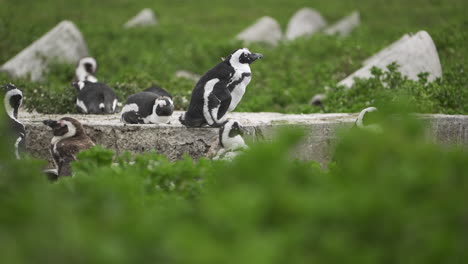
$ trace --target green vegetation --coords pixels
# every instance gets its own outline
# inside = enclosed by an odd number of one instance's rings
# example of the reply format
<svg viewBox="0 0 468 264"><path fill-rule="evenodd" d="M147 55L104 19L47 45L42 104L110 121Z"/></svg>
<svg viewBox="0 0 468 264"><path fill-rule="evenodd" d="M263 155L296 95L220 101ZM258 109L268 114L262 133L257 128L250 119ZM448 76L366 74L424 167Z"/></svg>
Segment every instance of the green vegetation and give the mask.
<svg viewBox="0 0 468 264"><path fill-rule="evenodd" d="M175 78L174 74L177 70L184 69L202 74L230 52L243 45L232 39L236 34L262 16L269 15L278 20L284 30L290 17L300 8L307 6L316 8L330 24L355 10L361 11L362 25L346 39L319 34L310 38L304 38L274 47L257 44L248 46L251 50L264 53L265 59L252 65L253 79L237 111L275 111L291 113L308 113L322 111L319 107L308 106L308 101L314 94L323 92L325 87L330 87L325 108L326 112L355 112L365 105L393 99L400 95L404 95L414 102L416 112L433 113L468 114L468 52L466 48L468 37L468 19L466 12L468 5L465 0L396 0L390 1L356 0L344 1L338 0L320 1L300 0L282 1L278 0L234 1L144 0L140 1L122 0L73 0L69 1L49 0L36 1L20 0L2 0L0 11L0 62L5 62L62 20L67 19L73 21L83 33L88 44L91 55L96 57L100 66L96 77L114 87L122 102L130 94L157 82L176 96L176 108L183 109L193 87L193 82ZM360 82L352 92L346 93L336 86L337 82L359 68L363 60L407 33L427 30L434 40L438 50L444 75L442 79L431 85L398 79L397 84L388 89L372 80ZM22 80L11 80L5 75L0 74L0 82L13 81L24 90L26 107L47 113L60 112L74 112L73 101L74 90L68 85L73 75L73 65L56 65L51 69L47 81L38 84ZM160 25L153 28L122 29L122 24L144 7L149 7L157 12Z"/></svg>
<svg viewBox="0 0 468 264"><path fill-rule="evenodd" d="M356 130L342 135L335 153L335 161L325 170L316 163L291 160L288 153L301 137L302 131L284 131L274 143L258 143L232 162L201 160L194 162L188 158L174 163L154 153L136 156L124 155L113 160L113 152L97 147L79 155L80 162L73 164L76 175L51 184L39 173L42 163L32 159L17 161L6 150L4 137L0 137L0 252L3 263L287 263L462 263L468 256L466 245L468 212L466 208L468 189L468 153L456 148L439 146L427 143L422 129L414 121L393 117L384 123L383 134Z"/></svg>

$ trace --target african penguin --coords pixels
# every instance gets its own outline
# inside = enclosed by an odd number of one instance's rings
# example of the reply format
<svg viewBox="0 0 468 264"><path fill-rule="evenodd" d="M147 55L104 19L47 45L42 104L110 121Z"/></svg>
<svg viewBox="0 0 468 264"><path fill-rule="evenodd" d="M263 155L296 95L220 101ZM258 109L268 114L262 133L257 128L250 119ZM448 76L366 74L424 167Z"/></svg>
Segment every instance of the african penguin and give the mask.
<svg viewBox="0 0 468 264"><path fill-rule="evenodd" d="M244 139L242 138L243 132L243 128L239 122L235 120L231 120L225 121L223 126L219 130L219 143L222 148L218 151L216 155L213 159L215 160L222 159L227 160L231 160L240 153L240 151L249 148L245 143Z"/></svg>
<svg viewBox="0 0 468 264"><path fill-rule="evenodd" d="M174 110L174 106L171 95L167 91L160 87L156 86L149 87L142 92L129 96L121 112L121 122L129 124L160 124L168 122Z"/></svg>
<svg viewBox="0 0 468 264"><path fill-rule="evenodd" d="M96 73L97 69L97 63L95 59L91 57L85 57L80 59L75 70L75 75L74 82L83 81L96 82L98 81L96 77L93 75Z"/></svg>
<svg viewBox="0 0 468 264"><path fill-rule="evenodd" d="M215 127L221 126L225 120L225 114L234 110L244 95L246 87L249 83L251 79L251 73L250 64L264 56L262 54L254 53L245 48L238 49L232 53L225 59L207 72L202 76L193 89L190 104L188 110L179 119L182 124L188 127L199 127L207 125Z"/></svg>
<svg viewBox="0 0 468 264"><path fill-rule="evenodd" d="M26 132L25 127L18 119L18 112L20 107L22 103L23 96L21 91L14 85L10 83L1 87L1 89L4 95L4 100L3 98L4 105L8 118L9 127L13 135L15 154L16 158L20 160L20 153L25 152L26 138Z"/></svg>
<svg viewBox="0 0 468 264"><path fill-rule="evenodd" d="M355 122L355 127L366 130L376 132L381 132L382 130L381 126L378 124L377 119L376 121L378 115L377 112L377 108L375 107L369 107L364 109L359 113L358 117Z"/></svg>
<svg viewBox="0 0 468 264"><path fill-rule="evenodd" d="M78 93L76 101L76 107L78 112L85 114L112 114L116 112L118 103L116 95L114 91L109 87L106 84L97 82L95 83L87 81L79 81L71 84L77 89Z"/></svg>
<svg viewBox="0 0 468 264"><path fill-rule="evenodd" d="M71 171L70 163L76 160L76 156L80 151L88 149L95 145L85 132L80 122L75 119L67 117L64 117L57 121L53 120L46 120L42 122L51 128L54 136L51 141L50 150L57 169L58 177L65 176L71 176L72 172Z"/></svg>

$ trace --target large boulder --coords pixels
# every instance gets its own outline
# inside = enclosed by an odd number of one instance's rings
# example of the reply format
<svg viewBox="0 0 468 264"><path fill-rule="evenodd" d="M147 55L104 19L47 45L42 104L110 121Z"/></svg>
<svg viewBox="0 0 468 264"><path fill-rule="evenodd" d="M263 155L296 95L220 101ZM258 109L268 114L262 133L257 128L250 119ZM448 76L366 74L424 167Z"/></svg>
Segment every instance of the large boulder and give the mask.
<svg viewBox="0 0 468 264"><path fill-rule="evenodd" d="M126 28L136 27L147 26L152 26L157 24L156 16L152 10L148 8L144 8L146 9L141 10L138 14L125 23L124 26Z"/></svg>
<svg viewBox="0 0 468 264"><path fill-rule="evenodd" d="M437 78L442 77L442 70L438 54L434 43L429 34L425 31L421 31L412 36L403 36L400 40L381 51L375 56L368 59L363 67L338 83L340 85L350 88L354 83L354 78L362 78L366 79L372 77L371 70L373 66L386 70L387 65L395 62L400 66L399 71L405 76L412 80L418 80L418 74L425 72L429 72L428 81L433 81Z"/></svg>
<svg viewBox="0 0 468 264"><path fill-rule="evenodd" d="M324 31L324 33L329 35L333 35L337 34L341 36L346 36L350 34L360 23L360 16L359 12L355 11L354 12L342 19L337 22L331 26L326 28Z"/></svg>
<svg viewBox="0 0 468 264"><path fill-rule="evenodd" d="M4 64L0 68L0 70L8 73L13 77L25 77L29 75L32 81L38 81L42 80L50 62L70 63L73 64L77 63L79 59L88 55L88 50L84 39L81 33L73 23L69 21L62 21L55 27Z"/></svg>
<svg viewBox="0 0 468 264"><path fill-rule="evenodd" d="M298 37L305 36L309 36L319 31L324 27L325 27L327 23L324 18L320 14L320 13L313 9L309 8L302 8L295 13L290 20L287 27L286 35L286 39L292 40Z"/></svg>
<svg viewBox="0 0 468 264"><path fill-rule="evenodd" d="M281 28L278 22L274 19L268 16L264 16L256 21L255 23L244 30L236 36L236 38L245 42L246 44L258 42L271 44L272 45L276 45L282 38L282 33Z"/></svg>

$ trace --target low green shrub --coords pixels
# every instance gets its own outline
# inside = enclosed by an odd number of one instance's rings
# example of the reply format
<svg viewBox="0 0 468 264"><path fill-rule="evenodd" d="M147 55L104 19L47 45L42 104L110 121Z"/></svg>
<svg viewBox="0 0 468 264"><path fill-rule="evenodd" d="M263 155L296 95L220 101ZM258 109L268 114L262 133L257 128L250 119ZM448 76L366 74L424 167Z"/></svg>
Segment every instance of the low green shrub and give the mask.
<svg viewBox="0 0 468 264"><path fill-rule="evenodd" d="M302 137L303 131L283 131L273 143L259 142L232 162L201 160L195 162L188 158L173 163L155 153L133 156L127 153L116 158L112 151L96 147L79 155L80 162L72 164L76 175L51 184L38 172L42 163L32 159L17 161L7 152L4 137L0 138L0 209L0 253L4 263L144 263L361 263L462 263L467 258L466 245L468 212L465 205L468 191L468 154L465 150L428 143L419 124L400 115L385 118L387 110L382 107L383 133L374 133L354 129L341 135L332 163L324 170L318 164L290 159L289 153Z"/></svg>

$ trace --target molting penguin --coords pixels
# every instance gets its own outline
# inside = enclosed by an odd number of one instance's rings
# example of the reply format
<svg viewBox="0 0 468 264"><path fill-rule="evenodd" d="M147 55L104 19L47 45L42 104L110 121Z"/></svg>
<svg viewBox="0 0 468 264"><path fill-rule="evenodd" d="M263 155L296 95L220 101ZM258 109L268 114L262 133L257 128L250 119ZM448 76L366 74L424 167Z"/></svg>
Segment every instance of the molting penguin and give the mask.
<svg viewBox="0 0 468 264"><path fill-rule="evenodd" d="M251 73L250 64L264 56L262 54L254 53L245 48L234 51L225 59L207 72L202 76L193 89L190 104L186 113L182 115L179 119L182 124L188 127L200 127L206 125L217 127L221 126L225 119L225 114L234 110L244 95L246 87L251 80Z"/></svg>
<svg viewBox="0 0 468 264"><path fill-rule="evenodd" d="M227 120L224 124L219 130L219 143L222 148L218 151L216 155L213 159L216 160L221 159L228 160L232 160L236 156L243 150L249 148L245 143L244 139L242 138L243 132L243 128L239 122L235 120Z"/></svg>
<svg viewBox="0 0 468 264"><path fill-rule="evenodd" d="M79 81L71 84L77 89L78 93L76 101L76 107L79 112L85 114L112 114L116 112L118 101L115 92L109 87L105 84L97 82L95 83L87 81Z"/></svg>
<svg viewBox="0 0 468 264"><path fill-rule="evenodd" d="M26 134L25 127L18 119L18 112L21 105L23 97L22 93L14 84L8 84L1 87L1 89L4 94L4 98L3 100L6 112L8 116L8 121L10 129L13 135L14 143L15 155L18 160L20 157L20 153L25 152L25 142Z"/></svg>
<svg viewBox="0 0 468 264"><path fill-rule="evenodd" d="M83 81L96 82L98 81L96 77L93 75L96 73L97 69L97 63L95 59L91 57L85 57L80 59L75 70L75 75L74 82Z"/></svg>
<svg viewBox="0 0 468 264"><path fill-rule="evenodd" d="M121 112L121 121L128 124L148 124L152 123L154 124L167 123L173 112L174 106L171 95L167 91L160 87L156 86L149 87L142 92L129 96Z"/></svg>
<svg viewBox="0 0 468 264"><path fill-rule="evenodd" d="M95 145L91 139L86 134L80 122L72 118L64 117L58 121L50 120L43 121L44 124L52 128L52 131L54 136L51 141L50 150L57 169L58 177L65 176L71 176L72 172L71 171L70 163L76 160L76 156L80 151L88 149Z"/></svg>
<svg viewBox="0 0 468 264"><path fill-rule="evenodd" d="M357 119L356 119L354 127L355 127L366 130L376 132L382 132L382 127L378 124L377 120L378 116L378 111L376 107L370 107L363 109L359 114Z"/></svg>

